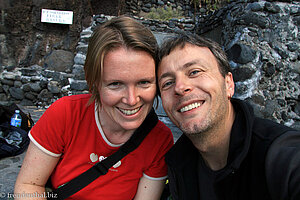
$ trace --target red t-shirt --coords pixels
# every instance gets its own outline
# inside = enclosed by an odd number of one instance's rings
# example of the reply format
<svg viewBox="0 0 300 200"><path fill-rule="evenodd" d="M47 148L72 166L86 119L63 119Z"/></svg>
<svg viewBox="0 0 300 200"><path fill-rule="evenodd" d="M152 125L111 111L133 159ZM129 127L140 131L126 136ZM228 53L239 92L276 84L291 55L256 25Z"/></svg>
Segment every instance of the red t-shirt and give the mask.
<svg viewBox="0 0 300 200"><path fill-rule="evenodd" d="M51 177L52 183L55 188L69 181L90 168L96 163L116 152L120 146L110 143L105 136L101 128L98 116L95 109L95 104L87 105L90 95L85 94L65 97L58 100L49 107L40 119L31 130L29 134L31 141L47 154L61 158L53 172ZM135 196L140 177L144 176L149 179L160 180L166 178L167 173L167 169L164 157L165 153L170 149L173 144L173 138L170 129L164 125L160 120L151 132L150 132L138 148L126 156L119 162L111 168L107 174L101 176L82 190L73 195L68 199L103 199L107 200L126 199L131 199Z"/></svg>

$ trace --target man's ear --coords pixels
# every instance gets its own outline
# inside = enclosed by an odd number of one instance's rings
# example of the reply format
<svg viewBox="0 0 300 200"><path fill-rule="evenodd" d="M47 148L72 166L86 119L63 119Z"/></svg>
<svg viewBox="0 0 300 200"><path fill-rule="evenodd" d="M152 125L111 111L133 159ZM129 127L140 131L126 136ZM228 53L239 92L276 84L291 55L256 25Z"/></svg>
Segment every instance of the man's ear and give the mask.
<svg viewBox="0 0 300 200"><path fill-rule="evenodd" d="M233 76L231 72L228 72L228 73L225 77L226 90L228 99L232 99L231 98L234 94L235 84L234 86Z"/></svg>

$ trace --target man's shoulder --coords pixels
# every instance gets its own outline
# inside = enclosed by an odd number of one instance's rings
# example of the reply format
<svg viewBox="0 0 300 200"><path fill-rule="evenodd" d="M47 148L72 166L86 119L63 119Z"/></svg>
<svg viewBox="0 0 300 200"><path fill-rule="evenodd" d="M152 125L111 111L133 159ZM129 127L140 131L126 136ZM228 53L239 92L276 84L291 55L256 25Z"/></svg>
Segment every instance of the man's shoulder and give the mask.
<svg viewBox="0 0 300 200"><path fill-rule="evenodd" d="M300 177L300 131L293 129L288 129L273 141L269 148L266 156L265 163L266 178L271 196L273 196L273 199L289 199L288 196L292 199L300 199L300 187L299 183Z"/></svg>
<svg viewBox="0 0 300 200"><path fill-rule="evenodd" d="M268 119L264 119L256 117L255 117L252 129L254 135L263 138L275 138L285 133L292 131L298 131L290 127L278 123Z"/></svg>

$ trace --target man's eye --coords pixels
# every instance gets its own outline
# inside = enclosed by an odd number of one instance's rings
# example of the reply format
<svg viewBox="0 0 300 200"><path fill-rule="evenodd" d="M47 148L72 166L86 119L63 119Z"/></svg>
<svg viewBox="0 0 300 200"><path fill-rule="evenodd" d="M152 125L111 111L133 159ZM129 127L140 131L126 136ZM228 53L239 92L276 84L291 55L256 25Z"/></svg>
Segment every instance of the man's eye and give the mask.
<svg viewBox="0 0 300 200"><path fill-rule="evenodd" d="M193 76L199 73L200 71L199 70L195 70L190 72L190 76Z"/></svg>
<svg viewBox="0 0 300 200"><path fill-rule="evenodd" d="M162 85L162 89L165 89L172 85L174 82L172 81L168 81L166 82Z"/></svg>

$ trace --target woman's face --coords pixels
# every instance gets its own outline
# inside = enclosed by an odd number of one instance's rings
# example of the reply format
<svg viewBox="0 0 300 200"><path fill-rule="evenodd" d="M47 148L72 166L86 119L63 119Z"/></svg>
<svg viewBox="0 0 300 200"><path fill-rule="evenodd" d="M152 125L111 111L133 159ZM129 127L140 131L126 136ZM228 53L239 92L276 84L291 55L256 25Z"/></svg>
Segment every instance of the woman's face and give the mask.
<svg viewBox="0 0 300 200"><path fill-rule="evenodd" d="M101 106L99 110L100 119L102 126L109 127L110 131L114 132L134 130L138 128L142 123L151 109L152 107L156 92L155 62L151 55L143 51L129 49L122 47L112 50L107 53L104 59L104 65L101 85L98 89L100 96Z"/></svg>

